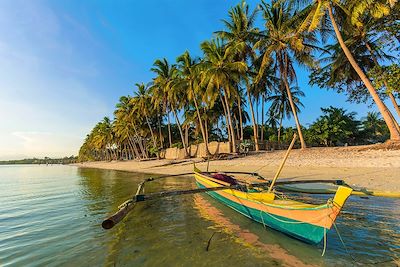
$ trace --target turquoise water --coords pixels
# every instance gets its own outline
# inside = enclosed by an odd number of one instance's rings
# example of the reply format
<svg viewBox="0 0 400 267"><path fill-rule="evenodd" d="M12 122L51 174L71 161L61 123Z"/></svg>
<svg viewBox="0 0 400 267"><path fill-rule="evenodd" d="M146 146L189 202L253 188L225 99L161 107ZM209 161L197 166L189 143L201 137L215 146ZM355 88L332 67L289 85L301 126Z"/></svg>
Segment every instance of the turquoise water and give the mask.
<svg viewBox="0 0 400 267"><path fill-rule="evenodd" d="M107 231L101 228L102 218L116 210L117 206L136 191L137 183L149 175L134 173L79 168L71 166L46 166L20 165L16 166L0 166L0 266L302 266L306 265L325 266L345 266L372 263L381 266L398 266L391 259L400 257L400 201L395 199L351 197L337 222L338 229L347 247L348 252L343 247L334 229L328 232L328 244L325 256L321 256L323 245L311 246L290 238L273 230L267 229L217 202L207 195L189 195L140 203L122 223ZM190 178L180 177L154 182L146 185L145 192L189 188L195 187L195 182ZM355 264L349 253L359 262ZM324 197L320 197L317 201L325 201Z"/></svg>

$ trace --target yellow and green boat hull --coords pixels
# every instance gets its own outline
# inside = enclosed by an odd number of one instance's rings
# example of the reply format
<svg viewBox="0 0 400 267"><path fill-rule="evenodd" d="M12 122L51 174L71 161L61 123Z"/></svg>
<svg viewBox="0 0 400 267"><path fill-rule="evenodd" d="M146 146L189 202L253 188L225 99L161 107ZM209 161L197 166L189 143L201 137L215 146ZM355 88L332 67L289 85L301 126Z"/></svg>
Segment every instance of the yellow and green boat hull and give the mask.
<svg viewBox="0 0 400 267"><path fill-rule="evenodd" d="M351 189L343 187L339 188L333 200L323 205L314 205L286 199L275 199L275 195L272 193L252 192L250 193L232 189L206 192L211 196L217 200L247 217L257 222L295 238L311 244L316 244L322 241L326 232L330 229L346 200L351 193ZM224 182L214 179L208 174L199 172L195 170L195 177L198 187L203 188L209 188L223 185L227 185Z"/></svg>

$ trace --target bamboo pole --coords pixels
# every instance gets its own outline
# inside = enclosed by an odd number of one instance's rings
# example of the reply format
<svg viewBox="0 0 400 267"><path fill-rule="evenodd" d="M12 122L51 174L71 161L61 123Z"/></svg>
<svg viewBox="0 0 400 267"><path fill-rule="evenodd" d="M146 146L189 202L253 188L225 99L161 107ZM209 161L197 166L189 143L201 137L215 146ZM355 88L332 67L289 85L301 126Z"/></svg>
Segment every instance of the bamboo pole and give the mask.
<svg viewBox="0 0 400 267"><path fill-rule="evenodd" d="M141 189L145 182L142 182L139 186L137 192L133 198L126 201L119 206L119 210L111 216L105 219L102 223L102 227L105 229L111 229L117 224L135 207L136 203L165 197L181 195L201 193L212 191L215 191L229 189L239 189L243 185L236 185L226 186L207 188L203 188L187 190L168 191L152 193L148 194L140 194Z"/></svg>
<svg viewBox="0 0 400 267"><path fill-rule="evenodd" d="M272 181L268 190L268 193L270 193L275 183L281 172L288 157L290 153L297 138L297 134L295 133L288 149L277 171Z"/></svg>

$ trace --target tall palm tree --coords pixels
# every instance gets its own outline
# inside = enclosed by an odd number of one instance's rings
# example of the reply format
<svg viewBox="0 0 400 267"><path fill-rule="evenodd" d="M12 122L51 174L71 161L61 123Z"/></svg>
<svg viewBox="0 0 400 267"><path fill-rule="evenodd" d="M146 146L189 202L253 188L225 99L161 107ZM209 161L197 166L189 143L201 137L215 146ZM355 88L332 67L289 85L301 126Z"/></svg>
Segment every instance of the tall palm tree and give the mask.
<svg viewBox="0 0 400 267"><path fill-rule="evenodd" d="M279 118L278 137L278 143L279 145L281 135L282 123L284 118L290 119L292 112L292 110L288 94L284 84L282 82L280 89L276 91L274 95L269 96L266 100L271 103L269 110L269 114L275 114L276 117ZM299 113L300 111L300 107L304 107L300 100L300 97L304 97L304 93L300 89L299 87L295 86L290 88L291 93L296 112Z"/></svg>
<svg viewBox="0 0 400 267"><path fill-rule="evenodd" d="M226 30L216 32L217 36L226 40L230 46L235 46L241 49L236 49L236 59L245 63L248 65L248 70L250 70L251 59L255 57L255 52L252 45L257 41L259 30L255 27L255 23L257 12L257 10L250 12L249 7L243 0L242 2L229 10L229 20L223 20ZM258 134L258 128L255 116L252 99L251 98L253 85L251 86L246 72L245 71L243 78L246 84L246 91L253 124L253 132L256 151L259 151Z"/></svg>
<svg viewBox="0 0 400 267"><path fill-rule="evenodd" d="M177 58L177 67L180 74L181 79L178 86L182 87L182 90L185 90L187 95L188 100L193 102L195 106L197 116L206 150L206 154L209 155L208 141L201 115L198 100L198 94L201 88L200 71L200 66L197 59L191 57L189 52L185 51L182 55Z"/></svg>
<svg viewBox="0 0 400 267"><path fill-rule="evenodd" d="M170 121L169 113L172 109L168 100L168 92L172 89L173 82L176 77L177 73L177 69L174 65L170 65L164 57L162 60L156 60L153 65L154 67L150 69L157 75L153 80L152 93L153 97L154 95L153 101L156 106L162 104L167 114L168 126L168 130L169 142L171 148L172 146L172 139Z"/></svg>
<svg viewBox="0 0 400 267"><path fill-rule="evenodd" d="M262 52L262 62L260 67L260 71L258 75L259 80L262 76L264 71L268 65L273 64L285 86L296 125L302 149L306 147L306 145L302 134L301 127L293 100L292 94L290 90L290 82L296 80L296 75L294 67L295 61L300 65L311 67L315 65L312 53L315 48L314 44L317 40L313 34L299 32L296 26L297 17L294 11L291 3L284 3L277 1L273 1L270 5L263 1L261 7L266 29L263 33L263 37L258 41L256 45Z"/></svg>
<svg viewBox="0 0 400 267"><path fill-rule="evenodd" d="M135 86L137 87L137 91L135 93L135 97L131 98L131 102L134 108L132 109L132 113L143 114L146 120L151 136L151 138L153 142L153 148L157 150L157 144L156 140L149 118L152 114L153 109L151 107L151 97L148 93L149 87L147 86L143 83L136 83Z"/></svg>
<svg viewBox="0 0 400 267"><path fill-rule="evenodd" d="M236 153L236 140L233 128L231 112L231 104L228 99L237 94L233 85L239 83L240 79L247 70L246 64L242 61L235 60L235 56L239 45L232 46L224 45L221 40L204 41L201 45L205 58L202 64L204 66L204 70L202 74L202 83L207 86L206 92L212 91L215 89L221 93L223 92L223 97L228 116L228 122L232 139L232 151Z"/></svg>
<svg viewBox="0 0 400 267"><path fill-rule="evenodd" d="M176 109L180 110L181 109L183 108L186 103L185 101L186 97L186 91L182 88L181 84L181 80L182 78L178 76L178 72L176 71L174 75L171 87L168 91L167 96L168 101L170 105L172 111L175 117L175 119L181 138L185 153L185 157L189 157L189 154L180 122L179 118L177 114Z"/></svg>
<svg viewBox="0 0 400 267"><path fill-rule="evenodd" d="M327 64L321 68L314 70L311 75L311 84L317 84L322 87L334 88L339 91L346 91L348 95L349 100L359 103L366 101L372 97L357 73L348 60L346 56L341 48L339 43L325 45L325 50L329 52L329 56L320 58L320 61ZM364 32L363 29L356 29L353 25L348 25L345 32L342 35L350 51L353 55L358 65L362 66L363 71L370 73L371 70L377 69L382 77L383 72L378 61L388 61L393 60L393 56L386 54L377 40L378 36L374 37L372 33ZM377 92L381 98L389 96L396 110L399 108L393 94L388 90L384 91ZM385 78L383 80L384 87L388 88ZM393 118L396 128L398 128L397 121Z"/></svg>
<svg viewBox="0 0 400 267"><path fill-rule="evenodd" d="M323 0L313 1L304 9L306 16L298 30L300 31L307 30L311 32L315 30L319 27L324 29L328 16L333 28L337 39L347 59L365 85L367 89L378 108L390 131L390 139L394 141L400 141L400 131L398 130L391 114L387 107L381 99L378 93L365 73L357 62L347 45L342 35L343 28L342 30L336 20L335 15L343 11L348 14L352 23L359 26L362 25L360 18L364 16L370 16L379 18L389 14L390 8L388 5L381 1L373 0L369 1L365 0L353 0L345 2L348 5L342 5L339 1Z"/></svg>
<svg viewBox="0 0 400 267"><path fill-rule="evenodd" d="M279 80L276 76L276 71L271 64L267 67L263 67L262 76L259 78L257 83L252 84L253 89L252 90L255 100L258 101L261 96L261 110L262 108L261 115L261 141L265 140L264 139L264 109L266 97L273 91L276 86L279 86ZM262 61L262 56L258 56L254 61L251 69L249 72L250 77L254 80L256 80L259 73ZM258 117L257 120L258 122Z"/></svg>
<svg viewBox="0 0 400 267"><path fill-rule="evenodd" d="M363 24L363 27L359 27L357 30L358 34L354 36L357 37L363 38L364 43L366 47L370 53L372 59L377 69L381 69L381 65L379 64L378 59L384 58L385 59L389 59L382 47L376 43L376 40L379 39L379 36L372 36L371 31L366 29L368 26L373 27L375 21L370 18L368 22ZM383 81L385 87L387 91L386 93L389 97L399 117L400 117L400 108L392 92L388 91L389 87L385 78ZM398 127L398 122L393 118L392 119ZM396 128L400 131L399 127ZM375 40L371 39L375 37Z"/></svg>

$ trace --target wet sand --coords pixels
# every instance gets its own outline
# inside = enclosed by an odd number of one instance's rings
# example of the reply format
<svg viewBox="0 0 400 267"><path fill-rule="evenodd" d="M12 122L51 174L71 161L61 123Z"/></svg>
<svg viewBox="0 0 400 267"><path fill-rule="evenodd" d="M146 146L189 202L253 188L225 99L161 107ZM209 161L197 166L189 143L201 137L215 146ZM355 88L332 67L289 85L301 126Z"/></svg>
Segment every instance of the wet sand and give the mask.
<svg viewBox="0 0 400 267"><path fill-rule="evenodd" d="M343 147L339 148L310 148L303 150L293 150L290 155L280 176L281 179L288 179L292 180L305 179L342 179L351 185L386 191L400 191L400 150L384 150L368 149L368 147ZM191 172L193 169L193 162L196 162L196 166L202 170L206 170L208 164L203 159L169 160L136 161L88 162L74 164L80 167L107 169L136 172L160 174L175 174ZM284 155L285 151L276 151L272 152L264 152L254 153L245 157L230 159L232 160L215 160L209 162L209 171L241 171L256 172L268 179L273 177ZM251 177L239 177L244 178L251 179Z"/></svg>

